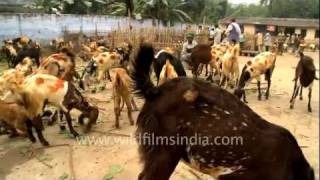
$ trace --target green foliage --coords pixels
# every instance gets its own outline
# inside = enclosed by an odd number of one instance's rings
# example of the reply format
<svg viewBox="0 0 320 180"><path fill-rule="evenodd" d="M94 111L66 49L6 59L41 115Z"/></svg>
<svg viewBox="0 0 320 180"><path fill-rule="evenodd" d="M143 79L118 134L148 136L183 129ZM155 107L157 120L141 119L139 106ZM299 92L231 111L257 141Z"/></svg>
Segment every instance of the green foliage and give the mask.
<svg viewBox="0 0 320 180"><path fill-rule="evenodd" d="M239 5L228 5L226 16L239 17L264 17L268 16L268 7L260 5L251 4L249 5L245 5L241 4Z"/></svg>
<svg viewBox="0 0 320 180"><path fill-rule="evenodd" d="M128 16L129 14L136 19L149 18L162 23L167 26L174 25L175 22L187 22L200 23L204 22L212 24L217 22L220 19L231 16L236 17L244 16L251 17L266 17L299 18L319 18L319 0L260 0L260 4L252 4L246 5L242 4L238 5L232 5L228 3L228 0L35 0L31 7L32 8L44 13L55 13L78 14L108 14L113 15Z"/></svg>
<svg viewBox="0 0 320 180"><path fill-rule="evenodd" d="M264 6L268 7L268 16L272 17L293 18L319 18L319 0L261 0L260 3L263 7Z"/></svg>

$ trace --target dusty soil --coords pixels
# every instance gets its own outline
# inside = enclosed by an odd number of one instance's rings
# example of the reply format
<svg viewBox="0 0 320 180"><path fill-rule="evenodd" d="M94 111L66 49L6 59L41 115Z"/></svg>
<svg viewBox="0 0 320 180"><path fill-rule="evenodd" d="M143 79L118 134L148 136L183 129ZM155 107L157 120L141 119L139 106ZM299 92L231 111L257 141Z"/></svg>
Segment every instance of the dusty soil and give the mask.
<svg viewBox="0 0 320 180"><path fill-rule="evenodd" d="M32 145L27 139L22 137L11 139L4 135L0 137L0 179L14 180L23 179L43 180L56 179L70 179L73 173L76 179L84 179L99 180L111 178L116 179L137 179L137 175L141 170L137 149L134 139L129 136L134 133L136 127L130 126L126 114L126 110L122 112L121 119L121 130L114 130L114 122L113 105L111 97L111 85L107 83L106 90L95 94L87 93L88 97L94 97L93 101L101 108L98 124L94 127L94 131L87 135L91 137L103 137L104 142L99 142L95 145L85 142L81 143L70 137L68 133L61 134L57 125L51 127L47 127L44 134L48 141L53 145L69 144L69 146L61 146L43 149L39 143ZM307 90L304 91L304 101L297 100L294 111L289 109L289 100L292 92L293 84L294 67L299 59L292 55L278 56L275 72L272 79L271 96L269 100L257 101L257 95L254 91L250 91L247 98L250 107L256 112L268 121L282 126L288 129L297 139L306 157L314 168L318 179L319 173L319 81L314 82L312 102L313 112L308 114L307 109ZM180 163L176 169L171 179L176 180L185 179L194 180L199 178L198 175L203 179L211 179L201 174L196 172L197 176L184 164ZM319 66L319 57L318 53L305 53L314 57L317 68ZM241 66L250 58L246 57L240 57ZM81 132L81 128L74 121L77 130ZM141 108L142 101L138 99L138 104ZM138 112L134 112L134 118L138 116ZM251 86L256 87L253 83ZM71 161L73 164L71 168Z"/></svg>

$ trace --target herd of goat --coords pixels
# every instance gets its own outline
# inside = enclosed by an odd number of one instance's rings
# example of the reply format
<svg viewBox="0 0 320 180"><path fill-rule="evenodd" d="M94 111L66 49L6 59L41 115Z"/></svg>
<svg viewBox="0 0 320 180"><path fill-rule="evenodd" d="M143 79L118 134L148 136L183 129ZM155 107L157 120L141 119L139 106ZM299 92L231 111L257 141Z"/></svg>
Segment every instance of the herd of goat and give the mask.
<svg viewBox="0 0 320 180"><path fill-rule="evenodd" d="M261 100L260 76L264 75L268 85L265 96L268 100L271 83L271 77L276 63L277 51L274 47L270 52L261 53L247 62L240 72L238 61L240 50L239 45L233 43L214 46L204 45L198 45L193 49L189 63L189 67L184 66L172 48L166 48L159 51L155 55L155 50L150 44L141 42L135 58L130 58L134 48L129 44L125 43L111 49L95 41L82 46L82 51L76 55L71 51L72 43L57 39L50 43L56 47L58 51L45 58L40 58L41 47L39 43L33 41L26 37L21 37L11 40L6 40L2 49L8 60L9 69L4 71L0 77L0 117L1 125L7 128L11 137L17 136L19 132L24 132L32 142L37 142L32 132L34 128L40 142L45 146L50 145L41 132L44 130L43 119L48 113L51 117L50 124L58 117L60 128L64 129L63 117L65 117L69 130L75 137L79 135L72 125L71 110L76 109L81 112L77 122L85 127L85 132L89 132L99 116L98 108L90 103L78 89L88 89L92 78L101 83L108 78L112 83L115 120L115 126L119 128L119 116L125 103L130 125L133 125L132 111L138 109L133 97L133 93L145 100L136 122L137 126L136 134L153 134L157 137L168 137L178 135L185 136L189 138L197 134L208 137L212 141L215 136L242 136L245 143L241 146L221 146L192 144L168 145L139 144L139 150L144 166L138 180L162 180L169 179L179 161L182 160L194 168L221 180L254 180L261 179L284 180L314 180L314 172L304 156L296 140L288 130L268 122L258 115L240 100L247 102L244 87L253 79L257 79L258 93L258 99ZM290 108L294 107L295 99L299 92L302 99L302 87L309 87L309 96L308 111L312 111L310 103L313 82L316 77L313 59L300 52L300 60L296 68L293 93L290 103ZM88 58L86 67L80 75L76 70L77 56ZM207 67L207 82L197 78L201 73L203 67ZM188 78L186 71L190 67L195 78ZM220 77L218 85L213 84L213 77ZM47 110L48 104L57 109L53 112ZM153 84L152 70L155 74L157 83ZM230 87L235 89L233 94L225 90ZM141 136L137 136L137 140L141 141ZM108 71L113 71L112 77Z"/></svg>

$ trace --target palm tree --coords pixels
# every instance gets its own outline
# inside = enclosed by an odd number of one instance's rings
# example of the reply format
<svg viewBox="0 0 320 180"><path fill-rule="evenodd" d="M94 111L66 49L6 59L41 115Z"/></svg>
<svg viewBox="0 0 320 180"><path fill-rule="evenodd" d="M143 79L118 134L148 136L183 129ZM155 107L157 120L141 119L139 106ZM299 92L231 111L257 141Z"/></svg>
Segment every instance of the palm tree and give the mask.
<svg viewBox="0 0 320 180"><path fill-rule="evenodd" d="M184 5L187 3L183 0L137 0L135 15L137 17L147 18L151 18L155 21L157 19L159 24L160 22L164 24L163 25L167 26L168 25L172 25L177 21L183 22L188 21L192 21L192 20L188 14L182 10Z"/></svg>

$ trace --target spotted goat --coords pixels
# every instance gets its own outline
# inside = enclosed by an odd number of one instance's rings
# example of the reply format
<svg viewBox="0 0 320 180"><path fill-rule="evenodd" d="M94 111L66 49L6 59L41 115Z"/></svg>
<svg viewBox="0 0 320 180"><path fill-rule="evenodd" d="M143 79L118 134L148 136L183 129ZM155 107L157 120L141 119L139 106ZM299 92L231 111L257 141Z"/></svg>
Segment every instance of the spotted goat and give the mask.
<svg viewBox="0 0 320 180"><path fill-rule="evenodd" d="M243 68L241 73L239 82L237 87L234 93L237 96L241 99L243 96L243 101L246 102L246 96L244 88L245 87L246 83L250 82L252 79L256 79L257 81L258 95L258 100L261 100L261 82L260 77L263 73L265 75L265 79L267 82L267 89L265 95L266 99L270 98L269 97L271 83L271 79L273 71L275 67L276 59L276 53L274 47L271 52L265 52L261 53L256 56L251 60L248 61Z"/></svg>

